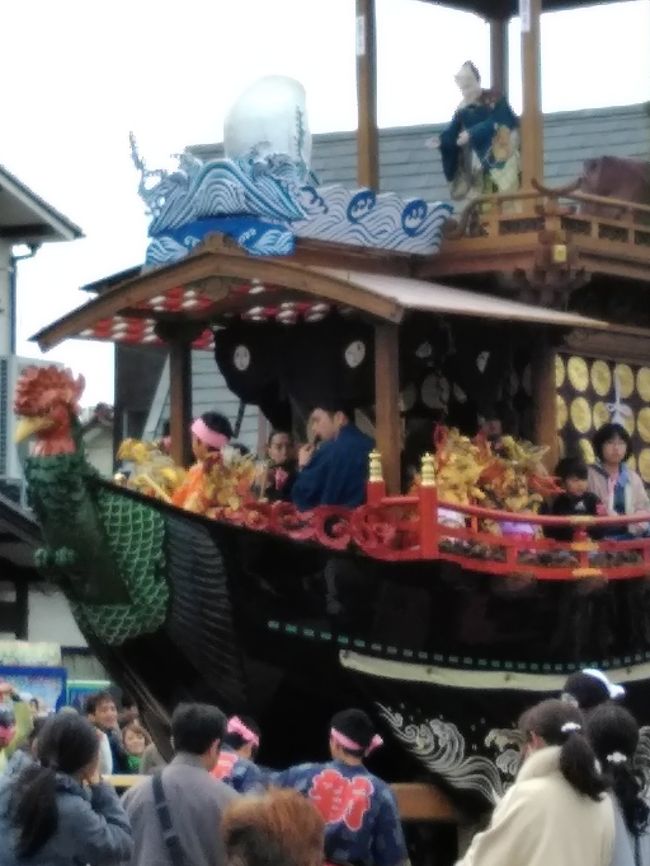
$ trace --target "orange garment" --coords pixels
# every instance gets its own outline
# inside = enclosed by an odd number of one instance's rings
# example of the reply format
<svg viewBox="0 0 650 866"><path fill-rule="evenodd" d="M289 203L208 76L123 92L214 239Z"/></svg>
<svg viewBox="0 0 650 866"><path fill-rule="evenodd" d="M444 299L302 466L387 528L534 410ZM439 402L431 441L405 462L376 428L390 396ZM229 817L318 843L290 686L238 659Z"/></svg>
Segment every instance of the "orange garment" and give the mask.
<svg viewBox="0 0 650 866"><path fill-rule="evenodd" d="M203 503L204 464L200 462L193 465L188 471L184 482L177 488L172 497L172 502L175 506L196 512L203 511Z"/></svg>

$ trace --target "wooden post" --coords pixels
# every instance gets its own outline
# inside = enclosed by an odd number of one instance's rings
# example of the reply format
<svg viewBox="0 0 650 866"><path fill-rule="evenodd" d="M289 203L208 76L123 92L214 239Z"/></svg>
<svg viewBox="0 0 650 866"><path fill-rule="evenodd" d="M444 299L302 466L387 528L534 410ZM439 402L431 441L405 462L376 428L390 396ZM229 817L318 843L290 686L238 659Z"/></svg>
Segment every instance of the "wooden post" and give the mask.
<svg viewBox="0 0 650 866"><path fill-rule="evenodd" d="M540 21L542 0L519 0L521 23L523 113L521 123L522 147L522 189L531 189L533 178L543 184L544 169L543 160L543 124L541 104L541 82Z"/></svg>
<svg viewBox="0 0 650 866"><path fill-rule="evenodd" d="M375 404L377 449L381 454L386 488L389 495L399 494L401 490L401 433L399 399L399 326L391 323L380 323L375 326Z"/></svg>
<svg viewBox="0 0 650 866"><path fill-rule="evenodd" d="M555 352L554 348L546 338L533 354L532 363L532 379L534 414L534 435L535 443L539 445L547 445L549 449L544 459L544 464L549 471L553 471L558 460L558 442L556 418Z"/></svg>
<svg viewBox="0 0 650 866"><path fill-rule="evenodd" d="M357 180L359 184L377 190L379 185L378 133L377 126L376 71L376 31L375 0L356 0L356 41L358 120L357 139Z"/></svg>
<svg viewBox="0 0 650 866"><path fill-rule="evenodd" d="M190 426L192 419L191 352L191 343L182 339L171 339L169 348L170 394L170 420L171 456L176 464L187 467L193 462L192 458Z"/></svg>
<svg viewBox="0 0 650 866"><path fill-rule="evenodd" d="M509 89L508 33L509 20L504 18L490 20L490 47L491 69L491 88L503 95L507 96Z"/></svg>

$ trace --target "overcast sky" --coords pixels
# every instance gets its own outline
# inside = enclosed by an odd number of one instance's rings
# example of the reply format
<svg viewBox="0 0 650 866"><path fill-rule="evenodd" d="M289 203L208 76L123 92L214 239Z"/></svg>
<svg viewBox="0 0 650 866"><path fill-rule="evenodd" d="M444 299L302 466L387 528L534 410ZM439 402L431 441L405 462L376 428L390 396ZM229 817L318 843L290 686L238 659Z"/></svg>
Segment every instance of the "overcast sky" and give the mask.
<svg viewBox="0 0 650 866"><path fill-rule="evenodd" d="M190 144L220 141L225 113L240 91L259 77L276 73L296 77L306 88L311 132L350 130L356 127L354 0L184 0L183 4L166 0L6 0L2 5L3 42L0 63L5 120L0 141L0 162L85 230L85 240L43 247L34 260L19 265L18 353L38 357L38 349L27 340L36 330L84 301L78 286L142 261L146 244L146 220L136 190L138 178L129 158L128 131L134 130L149 166L170 165L167 156ZM473 59L489 83L488 27L476 17L412 0L378 0L379 123L383 127L449 120L459 98L452 76L464 60ZM543 16L543 102L545 112L643 102L650 99L650 0L634 0ZM112 347L71 340L49 354L86 375L86 403L112 399ZM511 102L520 110L518 21L511 25Z"/></svg>

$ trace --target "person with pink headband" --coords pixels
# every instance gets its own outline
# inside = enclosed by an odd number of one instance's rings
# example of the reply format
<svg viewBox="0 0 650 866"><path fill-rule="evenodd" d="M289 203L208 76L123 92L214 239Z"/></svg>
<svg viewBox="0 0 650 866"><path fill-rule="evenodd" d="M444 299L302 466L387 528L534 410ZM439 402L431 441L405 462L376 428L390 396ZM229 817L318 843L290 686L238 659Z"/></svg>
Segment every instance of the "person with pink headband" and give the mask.
<svg viewBox="0 0 650 866"><path fill-rule="evenodd" d="M349 709L336 714L331 721L329 744L332 760L326 763L304 764L274 775L273 782L276 786L295 789L310 800L325 822L325 858L328 864L366 864L374 866L399 866L409 861L396 801L389 785L366 769L363 762L382 742L367 714L360 709Z"/></svg>
<svg viewBox="0 0 650 866"><path fill-rule="evenodd" d="M212 776L224 782L240 794L261 793L266 789L264 774L254 762L260 745L260 729L254 720L246 716L233 716L229 720L217 763L212 771Z"/></svg>
<svg viewBox="0 0 650 866"><path fill-rule="evenodd" d="M201 494L206 461L218 453L229 444L233 436L232 426L225 416L216 412L206 412L194 421L191 427L192 439L192 450L196 463L190 468L184 481L173 494L172 501L175 506L194 511L200 511L199 501Z"/></svg>

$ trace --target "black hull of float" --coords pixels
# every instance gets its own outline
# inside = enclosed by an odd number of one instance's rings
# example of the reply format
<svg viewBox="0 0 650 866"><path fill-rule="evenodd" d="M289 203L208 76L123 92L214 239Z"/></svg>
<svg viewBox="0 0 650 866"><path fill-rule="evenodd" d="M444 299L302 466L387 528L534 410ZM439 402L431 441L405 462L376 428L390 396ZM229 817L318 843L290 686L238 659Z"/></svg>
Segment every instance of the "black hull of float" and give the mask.
<svg viewBox="0 0 650 866"><path fill-rule="evenodd" d="M443 561L386 562L229 525L135 496L164 515L166 568L171 594L166 620L160 629L111 647L86 629L86 638L115 681L138 699L157 740L164 742L167 715L180 700L212 701L228 712L249 712L259 720L265 733L261 761L271 767L324 756L328 721L334 711L356 703L372 712L388 744L372 761L374 768L396 781L435 779L467 810L478 811L501 794L517 767L517 742L512 730L522 710L538 699L558 693L567 674L581 665L605 665L631 680L631 701L643 724L650 722L650 586L642 579L593 585L586 582L532 582L519 575L507 578L473 572Z"/></svg>

